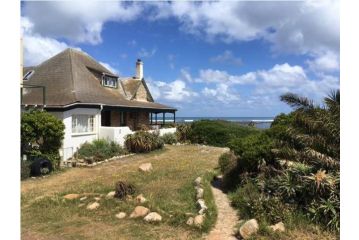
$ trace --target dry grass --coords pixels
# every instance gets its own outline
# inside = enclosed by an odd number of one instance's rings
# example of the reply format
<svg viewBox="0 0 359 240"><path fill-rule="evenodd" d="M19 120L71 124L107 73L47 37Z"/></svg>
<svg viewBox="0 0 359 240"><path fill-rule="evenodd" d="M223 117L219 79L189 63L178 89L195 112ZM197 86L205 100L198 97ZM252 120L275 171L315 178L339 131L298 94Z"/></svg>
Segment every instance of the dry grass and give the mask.
<svg viewBox="0 0 359 240"><path fill-rule="evenodd" d="M209 212L204 229L188 227L185 223L188 217L186 213L196 213L194 195L193 180L198 176L206 176L207 182L205 188L209 189L208 180L217 164L219 155L224 151L220 148L188 145L189 146L167 146L166 149L148 154L140 154L92 168L75 168L43 178L26 180L21 185L21 222L23 239L104 239L108 240L115 239L200 239L203 233L209 230L216 218L216 211L211 192L207 190L205 198L209 206ZM159 224L147 224L140 219L136 220L126 218L121 220L115 219L115 214L121 211L130 213L136 205L133 201L122 201L115 199L105 200L103 197L100 201L101 206L97 210L91 211L85 209L86 205L82 207L78 207L80 200L64 201L63 196L68 193L94 193L105 194L114 189L115 181L123 180L134 184L137 190L136 194L143 193L148 200L144 205L155 211L159 212L163 217L163 221ZM138 171L139 163L151 162L154 168L152 172L144 174ZM86 204L93 201L93 197L87 197Z"/></svg>

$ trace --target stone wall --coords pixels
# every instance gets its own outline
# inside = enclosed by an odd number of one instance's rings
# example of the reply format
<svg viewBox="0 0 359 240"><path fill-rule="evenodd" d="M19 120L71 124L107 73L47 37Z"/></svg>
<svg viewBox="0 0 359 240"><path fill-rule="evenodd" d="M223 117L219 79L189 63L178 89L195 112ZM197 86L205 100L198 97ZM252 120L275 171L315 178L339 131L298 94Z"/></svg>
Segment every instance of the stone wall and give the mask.
<svg viewBox="0 0 359 240"><path fill-rule="evenodd" d="M128 112L126 115L126 125L129 126L130 129L134 131L139 129L140 126L143 125L149 126L149 113L144 111L139 111L141 112Z"/></svg>
<svg viewBox="0 0 359 240"><path fill-rule="evenodd" d="M115 127L119 127L120 126L121 114L119 111L111 111L111 116L110 114L111 118L111 126Z"/></svg>
<svg viewBox="0 0 359 240"><path fill-rule="evenodd" d="M144 83L141 83L136 93L136 100L141 101L148 101L148 98L146 89L143 84Z"/></svg>

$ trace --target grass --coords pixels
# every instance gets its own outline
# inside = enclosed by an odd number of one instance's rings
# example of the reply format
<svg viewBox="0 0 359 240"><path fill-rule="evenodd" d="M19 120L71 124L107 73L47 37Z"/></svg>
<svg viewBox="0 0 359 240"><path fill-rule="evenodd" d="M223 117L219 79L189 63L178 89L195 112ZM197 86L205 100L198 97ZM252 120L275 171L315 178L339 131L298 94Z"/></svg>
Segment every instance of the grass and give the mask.
<svg viewBox="0 0 359 240"><path fill-rule="evenodd" d="M223 151L221 148L186 145L184 146L168 146L163 150L157 151L147 154L139 154L117 161L111 162L92 168L75 168L44 178L26 180L21 183L21 217L22 239L104 239L108 240L115 239L200 239L203 233L208 232L215 222L217 213L210 187L210 181L214 173L214 169L217 165L218 158ZM120 180L134 184L136 188L136 195L142 193L148 201L143 205L161 214L163 218L163 222L156 224L145 223L142 219L131 219L127 218L120 220L114 217L118 212L123 211L129 215L136 205L133 201L122 201L115 199L107 200L103 197L99 202L101 206L93 211L86 210L86 205L94 201L92 196L87 198L84 206L79 207L80 200L64 200L63 195L70 193L91 193L106 194L114 189L114 184ZM204 197L209 208L203 228L190 227L185 224L190 215L195 215L197 211L195 200L195 190L193 184L194 179L199 176L203 177L205 193ZM154 170L150 173L141 173L137 170L140 163L151 162Z"/></svg>

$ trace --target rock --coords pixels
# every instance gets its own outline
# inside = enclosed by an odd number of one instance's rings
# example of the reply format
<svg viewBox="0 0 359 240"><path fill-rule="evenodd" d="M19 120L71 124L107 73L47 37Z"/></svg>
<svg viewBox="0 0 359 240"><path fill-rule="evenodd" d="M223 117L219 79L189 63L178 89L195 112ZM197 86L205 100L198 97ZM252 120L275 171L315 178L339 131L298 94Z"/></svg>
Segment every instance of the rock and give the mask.
<svg viewBox="0 0 359 240"><path fill-rule="evenodd" d="M285 227L283 223L284 222L280 222L276 224L269 227L273 230L272 231L284 232L285 231Z"/></svg>
<svg viewBox="0 0 359 240"><path fill-rule="evenodd" d="M239 232L242 237L242 238L246 239L250 238L250 236L257 233L259 228L258 223L256 219L252 219L247 221L240 227Z"/></svg>
<svg viewBox="0 0 359 240"><path fill-rule="evenodd" d="M186 224L191 226L192 225L194 224L194 219L195 218L191 217L187 220Z"/></svg>
<svg viewBox="0 0 359 240"><path fill-rule="evenodd" d="M196 199L202 199L204 194L204 192L203 188L197 188L196 191L197 189Z"/></svg>
<svg viewBox="0 0 359 240"><path fill-rule="evenodd" d="M85 203L82 203L77 206L80 207L81 207L85 205Z"/></svg>
<svg viewBox="0 0 359 240"><path fill-rule="evenodd" d="M157 222L162 221L162 219L161 215L160 215L156 212L152 212L150 213L143 219L147 222Z"/></svg>
<svg viewBox="0 0 359 240"><path fill-rule="evenodd" d="M114 198L115 195L115 191L113 191L109 192L106 196L106 198Z"/></svg>
<svg viewBox="0 0 359 240"><path fill-rule="evenodd" d="M134 210L130 215L130 219L131 218L143 217L147 215L150 211L148 208L141 206L137 206Z"/></svg>
<svg viewBox="0 0 359 240"><path fill-rule="evenodd" d="M143 172L148 172L152 170L153 168L151 163L145 163L143 164L142 164L139 166L139 170Z"/></svg>
<svg viewBox="0 0 359 240"><path fill-rule="evenodd" d="M96 209L101 205L97 202L92 202L94 203L89 203L91 204L87 205L87 209L92 210Z"/></svg>
<svg viewBox="0 0 359 240"><path fill-rule="evenodd" d="M87 199L87 196L83 196L85 197L80 198L80 201L83 201Z"/></svg>
<svg viewBox="0 0 359 240"><path fill-rule="evenodd" d="M204 200L202 199L198 199L197 201L197 205L198 204L200 209L208 209L206 205Z"/></svg>
<svg viewBox="0 0 359 240"><path fill-rule="evenodd" d="M141 195L138 195L135 199L137 203L144 203L146 200L147 199L143 197L143 194L139 194Z"/></svg>
<svg viewBox="0 0 359 240"><path fill-rule="evenodd" d="M99 197L94 197L94 200L97 201L101 200L101 198Z"/></svg>
<svg viewBox="0 0 359 240"><path fill-rule="evenodd" d="M128 215L124 212L121 212L115 215L115 217L119 219L122 219L126 217Z"/></svg>
<svg viewBox="0 0 359 240"><path fill-rule="evenodd" d="M198 215L196 216L195 217L193 222L195 224L193 225L200 226L203 224L204 219L204 215Z"/></svg>
<svg viewBox="0 0 359 240"><path fill-rule="evenodd" d="M70 200L76 199L80 197L80 194L68 194L64 196L65 199Z"/></svg>
<svg viewBox="0 0 359 240"><path fill-rule="evenodd" d="M200 186L202 180L201 177L197 177L194 182L196 186Z"/></svg>
<svg viewBox="0 0 359 240"><path fill-rule="evenodd" d="M203 215L207 209L208 208L201 208L198 212L198 214Z"/></svg>

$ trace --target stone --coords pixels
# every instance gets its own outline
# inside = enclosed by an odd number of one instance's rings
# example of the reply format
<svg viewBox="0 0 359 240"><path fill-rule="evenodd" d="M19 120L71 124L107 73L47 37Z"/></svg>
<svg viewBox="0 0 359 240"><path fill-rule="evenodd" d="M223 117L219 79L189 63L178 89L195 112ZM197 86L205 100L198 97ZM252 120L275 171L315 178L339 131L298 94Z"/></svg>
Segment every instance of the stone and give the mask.
<svg viewBox="0 0 359 240"><path fill-rule="evenodd" d="M146 202L146 198L143 197L143 194L139 194L141 195L138 195L135 199L137 203L142 203Z"/></svg>
<svg viewBox="0 0 359 240"><path fill-rule="evenodd" d="M202 180L201 177L197 177L194 182L196 186L200 186Z"/></svg>
<svg viewBox="0 0 359 240"><path fill-rule="evenodd" d="M101 200L101 198L99 197L94 197L94 200L97 201Z"/></svg>
<svg viewBox="0 0 359 240"><path fill-rule="evenodd" d="M156 212L151 212L143 219L147 222L157 222L162 221L162 216L160 215Z"/></svg>
<svg viewBox="0 0 359 240"><path fill-rule="evenodd" d="M109 192L106 196L106 198L110 199L108 198L114 198L115 194L115 191L113 191Z"/></svg>
<svg viewBox="0 0 359 240"><path fill-rule="evenodd" d="M92 202L94 203L89 203L91 204L87 205L87 209L89 210L93 210L98 208L100 205L98 202Z"/></svg>
<svg viewBox="0 0 359 240"><path fill-rule="evenodd" d="M150 172L153 168L151 163L143 163L145 164L141 164L139 167L139 170L143 172Z"/></svg>
<svg viewBox="0 0 359 240"><path fill-rule="evenodd" d="M208 209L206 205L204 200L203 199L199 199L198 198L197 203L199 207L199 209Z"/></svg>
<svg viewBox="0 0 359 240"><path fill-rule="evenodd" d="M198 215L196 216L195 217L193 222L195 224L193 225L200 226L203 224L204 220L204 215Z"/></svg>
<svg viewBox="0 0 359 240"><path fill-rule="evenodd" d="M201 208L198 212L198 214L202 215L203 214L207 211L207 208Z"/></svg>
<svg viewBox="0 0 359 240"><path fill-rule="evenodd" d="M85 197L80 198L80 201L83 201L87 199L87 196L83 196Z"/></svg>
<svg viewBox="0 0 359 240"><path fill-rule="evenodd" d="M121 212L115 215L115 217L119 219L122 219L126 217L128 215L124 212Z"/></svg>
<svg viewBox="0 0 359 240"><path fill-rule="evenodd" d="M196 190L197 192L196 197L197 201L198 199L202 199L204 195L204 191L203 188L197 188Z"/></svg>
<svg viewBox="0 0 359 240"><path fill-rule="evenodd" d="M148 208L141 206L137 206L134 210L130 215L130 218L134 218L143 217L147 215L150 211Z"/></svg>
<svg viewBox="0 0 359 240"><path fill-rule="evenodd" d="M269 227L273 230L272 231L284 232L285 231L285 227L283 223L284 222L280 222L274 225L272 225Z"/></svg>
<svg viewBox="0 0 359 240"><path fill-rule="evenodd" d="M81 207L85 205L85 203L82 203L77 206L80 207Z"/></svg>
<svg viewBox="0 0 359 240"><path fill-rule="evenodd" d="M80 197L80 194L68 194L64 196L65 199L70 200L76 199Z"/></svg>
<svg viewBox="0 0 359 240"><path fill-rule="evenodd" d="M256 219L252 219L247 221L240 227L239 232L240 234L243 239L247 239L251 237L253 235L257 233L259 228L258 223Z"/></svg>
<svg viewBox="0 0 359 240"><path fill-rule="evenodd" d="M193 217L189 217L186 223L186 224L190 226L194 224L194 218Z"/></svg>

